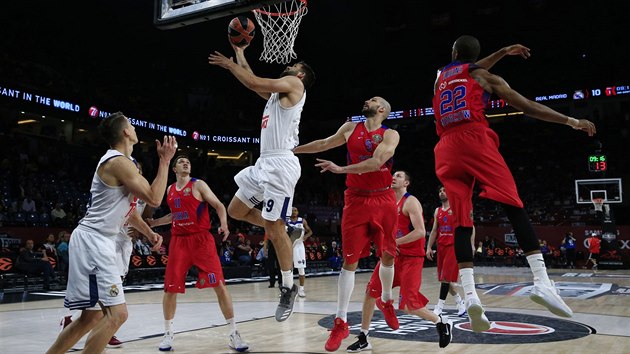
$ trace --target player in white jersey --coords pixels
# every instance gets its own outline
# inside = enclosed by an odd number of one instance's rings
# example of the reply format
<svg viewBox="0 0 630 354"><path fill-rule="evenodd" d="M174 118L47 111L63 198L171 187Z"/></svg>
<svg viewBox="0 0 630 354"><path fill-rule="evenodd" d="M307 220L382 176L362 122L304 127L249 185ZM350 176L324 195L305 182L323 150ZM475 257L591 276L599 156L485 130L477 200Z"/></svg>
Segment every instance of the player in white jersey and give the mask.
<svg viewBox="0 0 630 354"><path fill-rule="evenodd" d="M310 237L313 233L306 220L298 216L299 212L297 207L293 207L291 215L287 220L287 229L292 242L293 242L293 266L298 269L299 279L299 283L298 296L305 297L305 288L304 290L305 280L306 256L304 241Z"/></svg>
<svg viewBox="0 0 630 354"><path fill-rule="evenodd" d="M252 224L264 227L266 234L275 248L282 273L282 281L280 302L275 315L277 321L284 321L290 316L298 289L293 280L292 245L285 229L285 221L291 208L295 186L302 172L298 159L291 150L298 145L299 122L306 97L306 90L310 88L315 79L314 71L305 63L300 62L286 68L277 79L261 78L254 74L245 58L244 51L247 46L240 47L232 46L235 52L236 62L216 51L208 57L209 63L227 69L245 86L267 100L261 123L260 157L255 164L240 171L234 178L239 188L228 207L228 214L234 219L246 221ZM254 207L262 202L262 211Z"/></svg>
<svg viewBox="0 0 630 354"><path fill-rule="evenodd" d="M133 147L138 141L134 127L120 111L110 115L99 124L99 132L110 148L100 160L95 171L90 191L91 195L86 214L72 234L69 246L69 270L67 290L64 305L71 309L80 309L84 310L79 318L63 329L47 353L65 353L87 333L90 332L84 349L84 353L101 353L111 338L128 317L117 258L115 237L128 220L135 226L132 219L128 219L135 211L138 199L142 199L152 206L159 206L166 189L169 164L177 148L176 139L171 136L165 136L162 143L156 140L159 165L156 177L151 185L139 172L131 158ZM99 302L104 317L95 321L96 311L84 311ZM151 240L156 244L162 243L160 238Z"/></svg>

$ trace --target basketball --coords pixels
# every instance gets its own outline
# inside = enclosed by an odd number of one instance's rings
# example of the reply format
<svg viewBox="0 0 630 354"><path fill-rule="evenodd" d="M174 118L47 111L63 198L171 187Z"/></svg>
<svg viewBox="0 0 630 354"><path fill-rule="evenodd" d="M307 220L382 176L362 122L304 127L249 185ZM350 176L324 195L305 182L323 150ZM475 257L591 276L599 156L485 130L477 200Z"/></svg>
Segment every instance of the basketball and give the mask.
<svg viewBox="0 0 630 354"><path fill-rule="evenodd" d="M254 22L245 16L239 16L232 19L229 24L228 29L229 38L232 44L238 46L244 46L249 44L253 38L255 34L255 27Z"/></svg>

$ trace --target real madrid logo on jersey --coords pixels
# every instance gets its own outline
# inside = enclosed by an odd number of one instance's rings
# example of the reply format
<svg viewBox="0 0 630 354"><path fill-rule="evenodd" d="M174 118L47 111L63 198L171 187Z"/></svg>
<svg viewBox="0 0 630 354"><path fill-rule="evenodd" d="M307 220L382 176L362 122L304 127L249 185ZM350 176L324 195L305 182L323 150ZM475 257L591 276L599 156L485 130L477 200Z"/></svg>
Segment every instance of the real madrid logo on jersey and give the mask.
<svg viewBox="0 0 630 354"><path fill-rule="evenodd" d="M383 137L379 134L374 134L372 137L372 141L373 139L374 143L379 144L383 139Z"/></svg>
<svg viewBox="0 0 630 354"><path fill-rule="evenodd" d="M115 284L110 287L109 294L112 297L117 297L120 291L117 286Z"/></svg>
<svg viewBox="0 0 630 354"><path fill-rule="evenodd" d="M189 196L191 192L191 188L188 187L183 190L183 195L185 196Z"/></svg>

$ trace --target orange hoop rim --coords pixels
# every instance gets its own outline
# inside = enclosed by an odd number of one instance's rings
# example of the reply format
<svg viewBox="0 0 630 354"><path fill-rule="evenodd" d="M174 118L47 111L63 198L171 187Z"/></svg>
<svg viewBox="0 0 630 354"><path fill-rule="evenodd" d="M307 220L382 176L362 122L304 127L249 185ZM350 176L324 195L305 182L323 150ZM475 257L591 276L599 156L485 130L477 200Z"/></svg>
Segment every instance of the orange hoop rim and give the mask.
<svg viewBox="0 0 630 354"><path fill-rule="evenodd" d="M270 12L263 10L260 8L252 10L252 11L269 16L276 17L288 16L292 16L299 13L304 12L307 5L307 0L289 0L285 2L292 1L298 1L302 3L302 4L299 9L289 12Z"/></svg>

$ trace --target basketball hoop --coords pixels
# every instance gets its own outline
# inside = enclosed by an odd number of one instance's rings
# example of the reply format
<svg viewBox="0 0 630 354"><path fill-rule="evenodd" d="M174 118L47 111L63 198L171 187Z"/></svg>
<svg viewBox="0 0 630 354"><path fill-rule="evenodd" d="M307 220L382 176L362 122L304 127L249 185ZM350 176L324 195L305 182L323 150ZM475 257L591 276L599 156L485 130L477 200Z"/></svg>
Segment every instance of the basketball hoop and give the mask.
<svg viewBox="0 0 630 354"><path fill-rule="evenodd" d="M297 55L293 49L302 17L308 12L307 5L307 0L289 0L284 2L275 4L269 4L253 10L254 15L262 32L264 41L260 60L265 61L269 63L276 62L280 64L288 64L292 59L296 59Z"/></svg>
<svg viewBox="0 0 630 354"><path fill-rule="evenodd" d="M602 198L595 198L591 200L594 206L595 211L603 211L604 199Z"/></svg>

